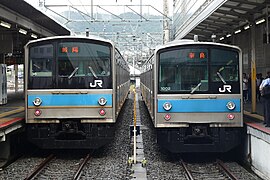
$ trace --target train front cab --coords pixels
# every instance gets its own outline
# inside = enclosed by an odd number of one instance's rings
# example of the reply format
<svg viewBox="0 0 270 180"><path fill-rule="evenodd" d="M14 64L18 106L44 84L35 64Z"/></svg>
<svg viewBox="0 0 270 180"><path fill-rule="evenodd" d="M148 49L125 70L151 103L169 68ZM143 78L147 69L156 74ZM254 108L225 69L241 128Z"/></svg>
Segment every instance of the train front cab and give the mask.
<svg viewBox="0 0 270 180"><path fill-rule="evenodd" d="M115 48L111 42L97 38L63 36L40 39L30 42L25 47L25 72L26 76L25 83L25 100L26 113L27 133L29 141L44 149L95 149L111 142L114 136L114 125L116 121L116 112L115 108L116 104L116 90L115 71Z"/></svg>
<svg viewBox="0 0 270 180"><path fill-rule="evenodd" d="M189 42L180 44L172 45L165 48L160 48L156 53L157 65L155 70L156 80L155 90L157 93L155 97L155 126L157 130L157 138L158 144L172 152L226 152L240 144L243 124L242 88L241 79L242 78L241 51L239 48L226 45L211 43L191 43Z"/></svg>
<svg viewBox="0 0 270 180"><path fill-rule="evenodd" d="M217 99L206 99L204 95L194 95L187 99L183 99L184 96L174 96L173 100L171 94L170 98L160 95L157 101L156 123L158 144L172 152L226 152L239 145L242 137L242 108L240 94L233 97L222 99L218 98L224 98L224 96L219 97L215 96ZM232 103L236 106L232 111L228 107ZM171 109L167 109L171 107Z"/></svg>
<svg viewBox="0 0 270 180"><path fill-rule="evenodd" d="M114 137L114 120L112 104L112 90L104 90L102 94L100 92L91 90L71 91L76 94L69 94L72 92L61 90L59 94L54 91L44 91L40 92L34 91L28 91L27 132L29 141L43 149L95 149L109 143ZM42 103L41 105L37 106L33 105L39 98ZM100 105L98 101L103 101L104 97L106 100L106 105Z"/></svg>

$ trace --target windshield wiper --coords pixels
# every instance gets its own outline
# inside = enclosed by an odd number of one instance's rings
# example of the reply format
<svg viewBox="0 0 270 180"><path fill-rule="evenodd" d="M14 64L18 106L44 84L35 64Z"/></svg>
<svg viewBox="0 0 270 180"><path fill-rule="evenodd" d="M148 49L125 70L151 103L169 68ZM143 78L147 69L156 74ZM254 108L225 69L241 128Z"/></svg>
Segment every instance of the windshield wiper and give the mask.
<svg viewBox="0 0 270 180"><path fill-rule="evenodd" d="M90 65L89 67L88 67L91 72L95 78L99 78L98 77Z"/></svg>
<svg viewBox="0 0 270 180"><path fill-rule="evenodd" d="M78 71L79 67L76 67L73 71L69 76L68 79L70 79L74 76L77 71Z"/></svg>
<svg viewBox="0 0 270 180"><path fill-rule="evenodd" d="M198 89L201 85L201 81L195 88L194 87L190 93L193 94L197 89L198 91Z"/></svg>
<svg viewBox="0 0 270 180"><path fill-rule="evenodd" d="M221 80L224 84L228 84L226 82L220 73L221 72L218 72L216 73Z"/></svg>

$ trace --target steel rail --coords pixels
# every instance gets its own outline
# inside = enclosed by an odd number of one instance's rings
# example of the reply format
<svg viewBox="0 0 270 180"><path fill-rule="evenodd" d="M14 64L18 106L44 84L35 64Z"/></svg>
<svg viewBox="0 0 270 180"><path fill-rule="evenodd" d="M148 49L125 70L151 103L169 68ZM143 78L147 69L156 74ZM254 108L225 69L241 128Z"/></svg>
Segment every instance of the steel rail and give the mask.
<svg viewBox="0 0 270 180"><path fill-rule="evenodd" d="M189 180L194 180L194 179L191 173L188 169L184 161L182 159L180 162L184 169Z"/></svg>
<svg viewBox="0 0 270 180"><path fill-rule="evenodd" d="M52 154L50 155L36 167L34 171L31 171L33 172L29 174L25 179L25 180L29 180L34 179L37 174L41 172L44 168L44 167L56 156Z"/></svg>
<svg viewBox="0 0 270 180"><path fill-rule="evenodd" d="M80 165L76 173L75 174L72 179L75 180L81 179L80 178L82 170L90 158L90 154L88 154L84 159L82 163Z"/></svg>
<svg viewBox="0 0 270 180"><path fill-rule="evenodd" d="M230 179L234 180L238 180L238 179L226 166L221 160L217 159L217 163L222 170L225 171L226 175L229 176Z"/></svg>

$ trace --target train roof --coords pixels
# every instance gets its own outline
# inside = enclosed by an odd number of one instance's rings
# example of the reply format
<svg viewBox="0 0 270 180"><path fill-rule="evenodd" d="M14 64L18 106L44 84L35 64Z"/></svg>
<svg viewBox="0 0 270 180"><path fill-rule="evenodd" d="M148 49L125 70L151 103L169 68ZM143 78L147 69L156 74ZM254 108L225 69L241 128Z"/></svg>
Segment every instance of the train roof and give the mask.
<svg viewBox="0 0 270 180"><path fill-rule="evenodd" d="M105 42L112 44L114 47L114 43L111 41L107 39L102 38L97 36L90 35L89 37L83 36L78 36L70 35L72 36L65 35L67 36L54 36L42 38L34 40L29 41L25 46L26 48L29 44L42 41L47 40L62 39L64 38L69 39L75 38L80 39L89 39L98 41Z"/></svg>
<svg viewBox="0 0 270 180"><path fill-rule="evenodd" d="M184 39L180 40L174 40L167 43L163 45L161 45L157 47L156 46L155 53L162 49L163 49L176 46L187 45L213 45L226 47L238 49L240 51L242 50L237 46L226 44L219 43L213 42L204 42L196 41L188 39Z"/></svg>

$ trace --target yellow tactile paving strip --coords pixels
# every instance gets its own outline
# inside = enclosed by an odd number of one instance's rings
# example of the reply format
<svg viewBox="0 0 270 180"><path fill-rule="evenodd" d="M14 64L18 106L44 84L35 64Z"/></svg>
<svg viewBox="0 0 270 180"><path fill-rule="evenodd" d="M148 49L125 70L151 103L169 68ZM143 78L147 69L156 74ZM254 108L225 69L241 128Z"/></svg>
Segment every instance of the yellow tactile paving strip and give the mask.
<svg viewBox="0 0 270 180"><path fill-rule="evenodd" d="M264 117L258 114L253 114L249 112L244 110L244 114L251 117L255 118L261 121L264 121Z"/></svg>
<svg viewBox="0 0 270 180"><path fill-rule="evenodd" d="M19 113L24 111L24 107L18 107L18 108L13 110L4 112L0 114L0 119L2 119L4 117L9 116L14 114Z"/></svg>

